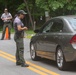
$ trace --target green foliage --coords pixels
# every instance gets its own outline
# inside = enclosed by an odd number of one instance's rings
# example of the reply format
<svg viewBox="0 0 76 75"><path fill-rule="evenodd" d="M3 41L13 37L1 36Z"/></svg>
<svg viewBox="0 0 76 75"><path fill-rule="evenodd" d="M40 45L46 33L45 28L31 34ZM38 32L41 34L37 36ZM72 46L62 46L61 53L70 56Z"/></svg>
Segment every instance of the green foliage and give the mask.
<svg viewBox="0 0 76 75"><path fill-rule="evenodd" d="M70 10L76 10L76 0L72 0L74 1L69 2L67 6L67 9Z"/></svg>
<svg viewBox="0 0 76 75"><path fill-rule="evenodd" d="M39 20L40 16L44 16L43 17L45 16L45 12L46 10L49 11L50 16L57 16L62 15L66 15L71 14L69 15L74 14L76 14L76 0L26 0L31 14L34 21L35 20ZM0 0L0 6L1 10L0 11L0 16L3 12L3 10L6 6L8 8L12 15L15 15L16 12L21 9L26 10L27 10L26 7L26 3L25 5L24 0Z"/></svg>
<svg viewBox="0 0 76 75"><path fill-rule="evenodd" d="M55 10L59 8L63 8L63 7L66 2L66 0L61 1L63 0L36 0L37 7L38 5L39 7L45 9L43 10L47 10L51 9L55 11Z"/></svg>
<svg viewBox="0 0 76 75"><path fill-rule="evenodd" d="M25 3L20 4L22 5L18 5L20 6L16 9L19 10L24 9L26 5L25 4Z"/></svg>
<svg viewBox="0 0 76 75"><path fill-rule="evenodd" d="M60 11L63 13L61 14L65 13L66 15L66 11L73 11L71 10L75 11L76 9L76 0L36 0L36 4L38 7L44 9L42 10L47 10L51 12L52 13L58 12L56 11L60 9ZM70 12L70 14L71 14L71 13ZM74 13L73 12L73 14L74 14Z"/></svg>
<svg viewBox="0 0 76 75"><path fill-rule="evenodd" d="M51 12L55 11L59 9L72 10L76 10L76 0L27 0L28 5L30 10L32 14L33 15L37 16L42 15L44 15L44 13L47 9L50 13ZM25 6L24 0L17 0L19 1L15 0L0 0L0 4L2 4L0 6L4 8L6 7L10 8L8 9L11 10L11 12L15 13L13 11L16 10L14 11L22 9L26 9L26 4ZM3 9L0 10L0 11L1 12ZM33 11L34 11L34 12L33 13Z"/></svg>
<svg viewBox="0 0 76 75"><path fill-rule="evenodd" d="M38 13L37 12L33 14L38 14L41 11L42 14L45 10L48 10L48 11L56 11L57 9L62 8L62 9L64 8L69 10L72 10L73 9L73 10L76 10L76 0L27 0L29 8L31 10L32 13L32 10L33 10L35 4L35 8L37 8L37 10L36 11L38 11ZM0 6L3 6L3 9L4 7L8 7L12 11L12 9L16 11L16 10L25 9L26 8L26 6L23 0L18 0L18 1L17 0L0 0ZM66 7L65 7L66 6ZM42 10L42 11L41 10ZM44 11L43 10L44 10Z"/></svg>

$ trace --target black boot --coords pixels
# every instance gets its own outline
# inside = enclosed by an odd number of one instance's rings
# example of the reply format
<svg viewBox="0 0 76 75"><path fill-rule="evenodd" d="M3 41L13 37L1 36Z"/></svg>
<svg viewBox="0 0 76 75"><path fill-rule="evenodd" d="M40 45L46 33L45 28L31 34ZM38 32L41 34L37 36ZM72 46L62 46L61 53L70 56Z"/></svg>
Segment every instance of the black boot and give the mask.
<svg viewBox="0 0 76 75"><path fill-rule="evenodd" d="M29 67L29 65L27 64L21 64L21 67Z"/></svg>
<svg viewBox="0 0 76 75"><path fill-rule="evenodd" d="M16 63L16 67L17 66L21 65L21 63Z"/></svg>

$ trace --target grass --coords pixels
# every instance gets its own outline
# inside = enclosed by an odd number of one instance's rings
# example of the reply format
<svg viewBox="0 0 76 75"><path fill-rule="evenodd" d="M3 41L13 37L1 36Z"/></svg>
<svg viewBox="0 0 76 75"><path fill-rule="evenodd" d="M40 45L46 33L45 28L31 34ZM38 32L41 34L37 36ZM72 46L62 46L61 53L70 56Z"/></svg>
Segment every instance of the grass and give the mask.
<svg viewBox="0 0 76 75"><path fill-rule="evenodd" d="M33 30L28 30L24 33L26 33L25 36L25 37L30 39L35 33L34 34Z"/></svg>
<svg viewBox="0 0 76 75"><path fill-rule="evenodd" d="M27 30L26 33L29 34L34 34L34 31L32 30Z"/></svg>
<svg viewBox="0 0 76 75"><path fill-rule="evenodd" d="M30 39L34 34L35 34L33 30L28 30L26 31L25 32L25 37ZM14 29L12 27L11 31L12 35L14 33ZM0 32L2 32L2 29L0 29Z"/></svg>

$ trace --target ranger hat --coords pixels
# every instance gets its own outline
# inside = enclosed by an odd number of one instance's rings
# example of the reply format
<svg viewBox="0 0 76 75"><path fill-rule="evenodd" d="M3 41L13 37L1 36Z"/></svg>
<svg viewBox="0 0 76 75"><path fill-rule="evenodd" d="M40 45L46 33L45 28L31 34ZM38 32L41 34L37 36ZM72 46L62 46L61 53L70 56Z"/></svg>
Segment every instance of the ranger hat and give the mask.
<svg viewBox="0 0 76 75"><path fill-rule="evenodd" d="M6 9L5 7L4 11L8 11L7 7Z"/></svg>
<svg viewBox="0 0 76 75"><path fill-rule="evenodd" d="M23 15L27 14L24 10L20 10L16 13L19 14L25 14Z"/></svg>

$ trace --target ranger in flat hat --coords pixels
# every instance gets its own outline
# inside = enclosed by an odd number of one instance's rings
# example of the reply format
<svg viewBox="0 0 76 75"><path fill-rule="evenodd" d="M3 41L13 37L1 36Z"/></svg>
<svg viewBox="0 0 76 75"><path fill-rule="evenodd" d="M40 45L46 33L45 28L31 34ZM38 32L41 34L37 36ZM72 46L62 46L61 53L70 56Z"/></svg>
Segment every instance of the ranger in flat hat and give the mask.
<svg viewBox="0 0 76 75"><path fill-rule="evenodd" d="M21 65L23 67L28 67L30 65L26 64L26 63L24 59L24 44L23 40L24 36L24 31L28 29L28 28L24 26L23 22L20 20L22 19L26 16L24 15L28 13L24 12L24 10L19 10L17 13L17 15L15 19L14 20L14 28L15 30L14 39L16 43L16 65Z"/></svg>
<svg viewBox="0 0 76 75"><path fill-rule="evenodd" d="M6 27L8 27L9 33L9 40L11 37L11 22L12 16L10 12L9 14L7 7L6 9L5 7L4 12L1 17L2 21L4 22L2 35L1 40L4 40L5 33L6 29Z"/></svg>

